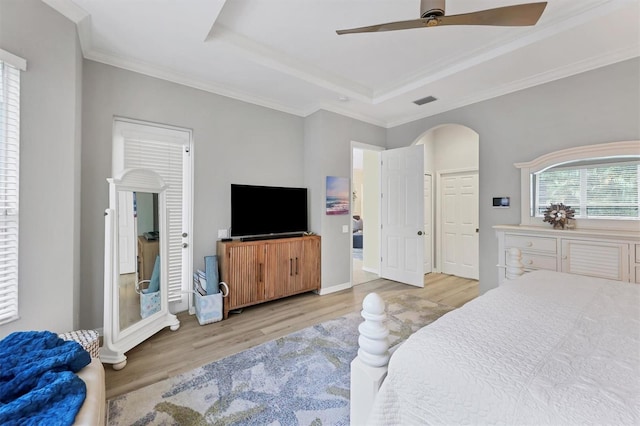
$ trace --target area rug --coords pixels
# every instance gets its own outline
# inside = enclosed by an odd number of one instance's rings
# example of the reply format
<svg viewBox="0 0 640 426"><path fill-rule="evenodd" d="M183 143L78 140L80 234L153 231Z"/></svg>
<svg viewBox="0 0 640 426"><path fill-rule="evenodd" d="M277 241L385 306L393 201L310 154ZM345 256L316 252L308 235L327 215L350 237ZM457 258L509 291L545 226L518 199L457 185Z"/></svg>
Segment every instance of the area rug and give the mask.
<svg viewBox="0 0 640 426"><path fill-rule="evenodd" d="M349 425L349 411L350 363L357 354L358 325L363 321L359 312L324 322L236 354L180 375L107 401L107 425L266 425L270 424L289 425ZM411 294L404 294L388 299L387 306L391 345L399 344L419 328L434 321L453 308L428 301Z"/></svg>

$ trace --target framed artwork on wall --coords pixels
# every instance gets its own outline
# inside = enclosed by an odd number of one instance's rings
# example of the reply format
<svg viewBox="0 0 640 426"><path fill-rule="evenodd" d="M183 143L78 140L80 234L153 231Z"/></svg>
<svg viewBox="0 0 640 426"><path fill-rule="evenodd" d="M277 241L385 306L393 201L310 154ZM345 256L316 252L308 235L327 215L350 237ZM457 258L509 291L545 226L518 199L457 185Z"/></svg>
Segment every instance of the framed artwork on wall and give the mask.
<svg viewBox="0 0 640 426"><path fill-rule="evenodd" d="M344 177L326 176L326 215L344 215L349 213L350 192L349 183L349 179Z"/></svg>

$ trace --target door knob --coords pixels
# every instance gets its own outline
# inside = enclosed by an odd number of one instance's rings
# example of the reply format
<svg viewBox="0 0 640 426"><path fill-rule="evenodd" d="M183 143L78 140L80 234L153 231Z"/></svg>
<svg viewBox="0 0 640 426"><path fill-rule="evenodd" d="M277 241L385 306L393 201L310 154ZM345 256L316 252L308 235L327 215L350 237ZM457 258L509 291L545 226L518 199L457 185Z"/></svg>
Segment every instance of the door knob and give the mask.
<svg viewBox="0 0 640 426"><path fill-rule="evenodd" d="M187 248L188 246L188 244L187 243L183 243L182 246L183 248Z"/></svg>
<svg viewBox="0 0 640 426"><path fill-rule="evenodd" d="M424 234L423 233L422 231L418 231L418 233L416 233L420 236Z"/></svg>
<svg viewBox="0 0 640 426"><path fill-rule="evenodd" d="M189 235L185 232L183 234L182 232L182 237L185 238Z"/></svg>

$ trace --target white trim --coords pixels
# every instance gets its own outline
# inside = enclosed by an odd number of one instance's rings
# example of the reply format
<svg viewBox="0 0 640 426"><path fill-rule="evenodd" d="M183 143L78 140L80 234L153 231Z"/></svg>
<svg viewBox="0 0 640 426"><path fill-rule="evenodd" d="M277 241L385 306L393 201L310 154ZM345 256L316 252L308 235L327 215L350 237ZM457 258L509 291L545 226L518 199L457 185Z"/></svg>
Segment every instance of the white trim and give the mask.
<svg viewBox="0 0 640 426"><path fill-rule="evenodd" d="M630 157L640 157L640 139L630 141L621 141L575 147L561 150L545 154L531 161L515 163L515 167L521 170L521 226L530 226L549 227L540 217L531 216L532 209L531 188L531 175L544 170L552 166L565 163L593 158ZM576 227L591 229L629 230L633 231L637 230L638 220L579 219L575 219Z"/></svg>
<svg viewBox="0 0 640 426"><path fill-rule="evenodd" d="M345 283L327 287L323 287L319 289L316 293L322 296L340 291L352 288L353 286L351 282L347 282Z"/></svg>
<svg viewBox="0 0 640 426"><path fill-rule="evenodd" d="M0 61L5 62L14 67L22 71L26 71L27 65L27 61L20 57L2 49L0 49Z"/></svg>
<svg viewBox="0 0 640 426"><path fill-rule="evenodd" d="M71 21L77 24L85 18L91 15L87 12L79 6L75 4L72 0L41 0L46 4L60 13Z"/></svg>
<svg viewBox="0 0 640 426"><path fill-rule="evenodd" d="M575 147L561 150L545 154L531 161L515 163L515 167L521 169L527 168L531 174L542 171L552 166L573 161L595 158L622 157L636 157L640 156L640 140L633 140L631 141L621 141Z"/></svg>
<svg viewBox="0 0 640 426"><path fill-rule="evenodd" d="M362 269L363 271L379 275L379 269L380 268L376 269L365 267L363 265Z"/></svg>

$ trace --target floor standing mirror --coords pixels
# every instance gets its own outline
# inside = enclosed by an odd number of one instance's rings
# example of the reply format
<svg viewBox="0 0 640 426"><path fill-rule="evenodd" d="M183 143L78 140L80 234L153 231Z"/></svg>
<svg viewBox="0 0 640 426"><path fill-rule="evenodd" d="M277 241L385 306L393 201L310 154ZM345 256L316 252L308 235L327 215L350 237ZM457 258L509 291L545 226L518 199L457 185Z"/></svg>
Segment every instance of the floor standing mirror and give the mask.
<svg viewBox="0 0 640 426"><path fill-rule="evenodd" d="M167 224L165 185L161 177L150 169L126 169L117 177L109 179L109 207L105 212L105 225L104 338L100 353L101 362L112 364L116 371L126 366L126 352L165 327L175 331L181 326L176 316L169 312L168 291L168 269L163 259L168 259Z"/></svg>

